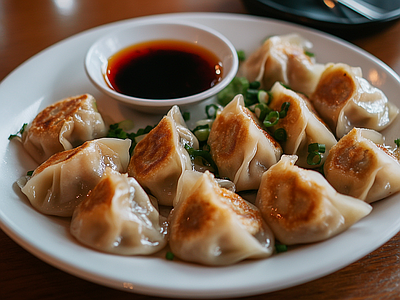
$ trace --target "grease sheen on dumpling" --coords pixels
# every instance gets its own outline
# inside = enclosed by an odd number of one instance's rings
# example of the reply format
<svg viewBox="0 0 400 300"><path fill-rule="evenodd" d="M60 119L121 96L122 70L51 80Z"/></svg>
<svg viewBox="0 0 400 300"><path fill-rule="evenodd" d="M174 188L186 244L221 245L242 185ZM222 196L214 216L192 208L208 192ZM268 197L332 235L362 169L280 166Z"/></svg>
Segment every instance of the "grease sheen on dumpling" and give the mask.
<svg viewBox="0 0 400 300"><path fill-rule="evenodd" d="M133 177L147 190L155 197L161 205L172 205L174 199L176 194L176 188L179 178L184 170L192 169L192 164L189 155L184 147L186 143L197 149L198 145L197 139L186 126L178 107L174 106L151 131L136 145L128 167L128 174Z"/></svg>
<svg viewBox="0 0 400 300"><path fill-rule="evenodd" d="M132 141L110 138L103 138L95 140L86 142L82 145L76 148L57 153L52 156L35 170L32 176L21 189L23 193L27 196L33 207L45 214L69 217L77 205L86 197L88 193L100 180L107 166L119 172L125 172L129 162L129 149Z"/></svg>
<svg viewBox="0 0 400 300"><path fill-rule="evenodd" d="M107 168L103 176L100 181L90 193L88 197L79 204L75 210L72 219L70 229L71 234L78 239L81 243L101 251L125 255L146 255L154 253L162 249L167 243L166 232L166 227L162 226L159 214L157 210L153 205L149 197L135 179L128 176Z"/></svg>
<svg viewBox="0 0 400 300"><path fill-rule="evenodd" d="M177 202L168 219L170 223L169 232L169 244L173 253L182 260L209 265L229 265L248 258L260 258L269 257L274 251L274 238L270 230L261 217L259 210L253 205L244 200L238 195L224 188L219 187L212 174L207 171L203 173L189 170L185 172L179 180Z"/></svg>
<svg viewBox="0 0 400 300"><path fill-rule="evenodd" d="M278 161L282 151L281 146L275 141L273 137L260 127L256 120L256 118L244 105L243 95L237 95L217 116L212 126L208 140L212 157L218 168L220 177L228 177L236 186L237 191L249 190L258 188L263 172Z"/></svg>
<svg viewBox="0 0 400 300"><path fill-rule="evenodd" d="M400 189L400 164L396 157L391 154L386 148L375 142L382 139L379 133L366 129L354 128L346 135L331 149L324 166L324 173L327 179L330 183L338 192L355 197L370 203L384 198L399 191Z"/></svg>
<svg viewBox="0 0 400 300"><path fill-rule="evenodd" d="M63 99L47 107L38 114L23 133L22 138L23 146L34 159L37 163L42 163L52 155L58 152L71 149L82 144L83 142L97 138L105 137L107 133L107 129L101 115L98 111L94 97L88 94L86 94Z"/></svg>
<svg viewBox="0 0 400 300"><path fill-rule="evenodd" d="M322 241L340 233L347 229L356 222L370 213L372 206L358 199L337 193L321 174L316 171L303 169L295 165L297 156L283 155L280 161L264 173L256 201L256 205L260 210L264 219L275 235L276 239L287 245L307 243Z"/></svg>
<svg viewBox="0 0 400 300"><path fill-rule="evenodd" d="M395 118L398 114L399 110L394 104L390 103L384 93L379 89L371 85L367 80L363 78L361 68L354 68L342 63L336 64L328 64L325 70L322 74L316 89L310 98L314 106L319 114L339 139L355 127L367 128L380 131L387 127Z"/></svg>

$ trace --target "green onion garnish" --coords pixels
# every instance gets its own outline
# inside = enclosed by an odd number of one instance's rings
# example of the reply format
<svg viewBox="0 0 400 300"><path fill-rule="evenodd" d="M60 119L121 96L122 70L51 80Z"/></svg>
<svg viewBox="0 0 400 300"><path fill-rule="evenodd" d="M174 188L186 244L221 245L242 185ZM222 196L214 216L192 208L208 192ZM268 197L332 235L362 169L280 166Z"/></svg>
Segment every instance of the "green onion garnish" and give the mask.
<svg viewBox="0 0 400 300"><path fill-rule="evenodd" d="M223 89L219 94L218 92L217 99L218 103L223 106L227 105L237 94L242 94L244 95L249 87L249 81L244 77L235 77L228 85L227 87Z"/></svg>
<svg viewBox="0 0 400 300"><path fill-rule="evenodd" d="M186 121L190 120L190 112L183 112L182 115L183 119Z"/></svg>
<svg viewBox="0 0 400 300"><path fill-rule="evenodd" d="M278 128L274 133L274 137L277 141L284 142L287 140L287 133L285 129L283 128Z"/></svg>
<svg viewBox="0 0 400 300"><path fill-rule="evenodd" d="M250 82L249 85L249 89L259 89L261 85L262 84L258 81L252 81L254 82Z"/></svg>
<svg viewBox="0 0 400 300"><path fill-rule="evenodd" d="M205 107L206 114L208 119L215 119L218 111L218 106L215 104L210 104Z"/></svg>
<svg viewBox="0 0 400 300"><path fill-rule="evenodd" d="M236 51L237 53L239 62L240 62L244 61L246 57L245 56L245 52L242 50L238 50Z"/></svg>
<svg viewBox="0 0 400 300"><path fill-rule="evenodd" d="M399 146L400 148L400 138L399 138L395 140L394 141L398 148Z"/></svg>
<svg viewBox="0 0 400 300"><path fill-rule="evenodd" d="M325 144L313 143L308 145L308 152L316 152L325 153L326 149L326 148Z"/></svg>
<svg viewBox="0 0 400 300"><path fill-rule="evenodd" d="M28 124L26 123L24 123L19 131L15 134L10 134L8 138L8 140L11 140L16 137L21 137L25 130Z"/></svg>
<svg viewBox="0 0 400 300"><path fill-rule="evenodd" d="M32 169L31 171L27 171L27 175L26 173L27 176L32 176L34 171Z"/></svg>
<svg viewBox="0 0 400 300"><path fill-rule="evenodd" d="M275 111L270 111L263 122L264 126L267 127L271 127L277 124L279 120L279 112Z"/></svg>
<svg viewBox="0 0 400 300"><path fill-rule="evenodd" d="M281 110L279 114L279 117L282 118L286 117L288 110L290 106L290 102L284 102L283 104L282 102Z"/></svg>
<svg viewBox="0 0 400 300"><path fill-rule="evenodd" d="M193 160L198 157L202 159L206 164L207 165L211 167L214 171L215 176L218 177L218 170L217 166L213 160L209 151L205 150L197 150L193 148L187 144L184 145L186 146L184 146L192 160Z"/></svg>
<svg viewBox="0 0 400 300"><path fill-rule="evenodd" d="M166 252L166 259L169 260L173 260L174 259L174 255L171 251L167 251L169 252Z"/></svg>
<svg viewBox="0 0 400 300"><path fill-rule="evenodd" d="M255 111L256 115L262 123L267 115L271 110L265 103L260 103L255 106Z"/></svg>
<svg viewBox="0 0 400 300"><path fill-rule="evenodd" d="M315 54L311 52L307 51L304 51L305 55L306 55L310 57L315 57Z"/></svg>
<svg viewBox="0 0 400 300"><path fill-rule="evenodd" d="M317 165L321 163L322 158L320 153L316 151L312 151L314 152L310 152L307 157L307 164L312 165Z"/></svg>
<svg viewBox="0 0 400 300"><path fill-rule="evenodd" d="M285 252L289 249L287 249L287 245L281 244L275 244L275 249L277 253L280 253Z"/></svg>
<svg viewBox="0 0 400 300"><path fill-rule="evenodd" d="M193 132L197 138L200 142L207 141L210 131L210 126L207 124L203 125L200 125L193 129Z"/></svg>

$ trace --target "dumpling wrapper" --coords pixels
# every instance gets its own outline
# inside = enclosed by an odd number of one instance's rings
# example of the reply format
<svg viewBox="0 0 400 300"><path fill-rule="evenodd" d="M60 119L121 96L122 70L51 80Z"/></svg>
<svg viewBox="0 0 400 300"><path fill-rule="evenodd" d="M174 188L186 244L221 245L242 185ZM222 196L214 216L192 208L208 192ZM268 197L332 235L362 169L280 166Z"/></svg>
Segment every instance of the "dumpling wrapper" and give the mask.
<svg viewBox="0 0 400 300"><path fill-rule="evenodd" d="M381 131L391 124L400 111L394 104L390 103L384 93L379 89L371 85L367 80L363 78L361 68L355 68L343 63L337 64L328 64L320 79L316 89L310 98L315 108L321 117L328 125L335 134L337 138L341 138L354 127L365 128Z"/></svg>
<svg viewBox="0 0 400 300"><path fill-rule="evenodd" d="M342 232L371 212L372 206L358 199L337 193L321 174L316 171L303 169L295 165L297 156L283 155L280 161L264 173L256 201L256 205L260 210L264 219L270 227L278 241L284 244L289 245L308 243L325 240Z"/></svg>
<svg viewBox="0 0 400 300"><path fill-rule="evenodd" d="M222 111L218 113L209 134L208 143L212 157L218 168L220 177L227 177L234 182L237 191L258 189L262 174L272 165L278 161L282 153L282 148L268 133L259 126L254 115L244 105L244 100L242 95L237 95Z"/></svg>
<svg viewBox="0 0 400 300"><path fill-rule="evenodd" d="M317 167L323 164L330 149L337 142L335 137L325 124L316 113L308 99L304 96L284 87L279 83L275 83L271 91L272 96L269 106L272 110L281 111L281 107L284 102L289 102L290 105L284 118L280 118L278 124L270 128L273 133L279 128L283 128L287 135L286 141L281 141L280 143L285 154L293 155L294 154L298 156L297 165L306 168L312 168ZM308 146L313 143L325 144L326 153L321 153L321 160L320 164L311 166L307 162Z"/></svg>
<svg viewBox="0 0 400 300"><path fill-rule="evenodd" d="M103 176L100 181L90 193L89 196L78 205L73 214L70 229L71 234L82 243L98 250L110 253L125 255L147 255L152 254L162 249L167 243L166 232L166 227L161 226L160 216L157 210L153 205L149 197L135 179L128 176L107 168Z"/></svg>
<svg viewBox="0 0 400 300"><path fill-rule="evenodd" d="M203 173L188 170L184 172L179 181L177 202L169 217L169 244L173 253L182 260L208 265L229 265L245 259L270 257L274 250L274 238L270 230L261 217L259 210L253 205L243 199L238 195L226 189L219 187L212 174L207 171Z"/></svg>
<svg viewBox="0 0 400 300"><path fill-rule="evenodd" d="M320 76L324 69L324 65L315 63L315 59L305 53L311 51L312 43L297 34L287 34L289 35L274 36L267 39L262 46L249 56L241 65L239 71L239 75L247 78L250 82L255 81L259 81L263 89L269 90L276 81L282 82L297 91L305 94L309 96L314 91Z"/></svg>
<svg viewBox="0 0 400 300"><path fill-rule="evenodd" d="M400 190L400 164L396 157L391 154L386 148L379 144L382 139L380 133L366 129L354 128L346 135L331 149L324 166L324 172L325 176L329 182L338 192L352 196L371 203L389 196Z"/></svg>
<svg viewBox="0 0 400 300"><path fill-rule="evenodd" d="M24 131L22 135L22 142L24 147L30 155L34 158L36 162L41 163L48 159L51 155L65 150L69 150L87 141L106 136L107 129L102 117L98 111L94 97L88 94L66 98L47 107L37 115Z"/></svg>
<svg viewBox="0 0 400 300"><path fill-rule="evenodd" d="M157 199L160 205L164 205L171 206L176 194L177 183L183 171L192 169L192 164L188 153L183 145L188 144L195 149L198 149L198 140L194 135L187 127L180 112L178 107L174 106L163 119L159 122L157 126L153 129L136 145L128 167L128 174L133 177L147 190Z"/></svg>
<svg viewBox="0 0 400 300"><path fill-rule="evenodd" d="M20 190L27 196L33 207L44 214L68 217L72 216L74 208L81 202L100 180L107 166L119 172L125 172L129 162L129 149L131 144L131 140L126 140L110 138L102 138L95 140L86 142L82 145L76 148L57 153L52 156L35 170L32 176Z"/></svg>

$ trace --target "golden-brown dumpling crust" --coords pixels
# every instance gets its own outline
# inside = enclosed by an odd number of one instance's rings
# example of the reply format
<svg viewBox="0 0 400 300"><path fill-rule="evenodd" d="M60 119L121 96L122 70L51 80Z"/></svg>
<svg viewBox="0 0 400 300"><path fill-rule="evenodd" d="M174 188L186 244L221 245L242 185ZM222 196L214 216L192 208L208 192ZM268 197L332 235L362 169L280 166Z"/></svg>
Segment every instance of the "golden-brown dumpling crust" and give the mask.
<svg viewBox="0 0 400 300"><path fill-rule="evenodd" d="M36 135L41 135L50 136L58 139L59 132L63 125L63 121L77 112L81 107L86 105L85 101L90 95L85 94L79 96L67 98L63 100L53 104L47 107L37 115L33 121L31 126L29 130Z"/></svg>
<svg viewBox="0 0 400 300"><path fill-rule="evenodd" d="M136 145L128 169L128 173L140 181L147 178L150 178L160 171L171 161L171 157L175 152L175 146L173 142L173 125L167 118L163 118L156 127L152 130L151 134L148 135Z"/></svg>

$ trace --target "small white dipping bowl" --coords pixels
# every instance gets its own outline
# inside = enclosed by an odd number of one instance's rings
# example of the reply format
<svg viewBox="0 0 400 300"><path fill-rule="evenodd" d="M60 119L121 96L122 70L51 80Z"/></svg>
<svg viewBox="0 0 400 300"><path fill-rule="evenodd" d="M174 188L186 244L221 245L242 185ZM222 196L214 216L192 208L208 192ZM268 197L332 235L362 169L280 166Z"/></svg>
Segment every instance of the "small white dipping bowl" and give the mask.
<svg viewBox="0 0 400 300"><path fill-rule="evenodd" d="M182 108L209 98L215 95L228 85L235 76L238 69L238 59L236 50L229 40L217 31L199 24L184 22L153 22L143 22L109 34L100 39L93 44L88 51L85 60L85 69L88 76L95 86L102 91L113 98L122 102L140 111L150 113L166 113L173 105L177 105ZM139 98L125 95L116 91L107 84L105 76L108 60L112 55L127 47L140 43L154 40L174 40L183 41L196 44L207 49L213 53L221 60L223 69L223 75L221 81L212 87L202 92L189 96L171 99L151 99Z"/></svg>

